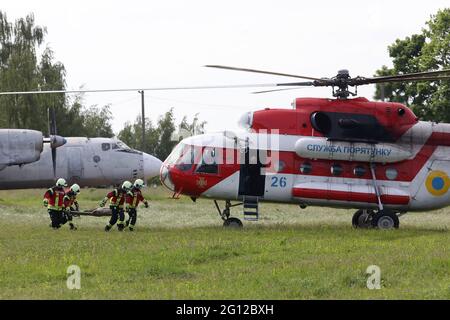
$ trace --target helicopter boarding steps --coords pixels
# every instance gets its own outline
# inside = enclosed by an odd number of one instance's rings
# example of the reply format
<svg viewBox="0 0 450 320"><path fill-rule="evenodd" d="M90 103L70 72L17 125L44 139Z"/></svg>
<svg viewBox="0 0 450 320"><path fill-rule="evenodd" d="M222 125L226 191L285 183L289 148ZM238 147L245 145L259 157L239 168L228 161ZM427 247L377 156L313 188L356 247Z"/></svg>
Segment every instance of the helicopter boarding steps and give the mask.
<svg viewBox="0 0 450 320"><path fill-rule="evenodd" d="M259 216L258 209L258 197L256 196L244 196L243 198L243 202L244 220L251 221L258 221Z"/></svg>

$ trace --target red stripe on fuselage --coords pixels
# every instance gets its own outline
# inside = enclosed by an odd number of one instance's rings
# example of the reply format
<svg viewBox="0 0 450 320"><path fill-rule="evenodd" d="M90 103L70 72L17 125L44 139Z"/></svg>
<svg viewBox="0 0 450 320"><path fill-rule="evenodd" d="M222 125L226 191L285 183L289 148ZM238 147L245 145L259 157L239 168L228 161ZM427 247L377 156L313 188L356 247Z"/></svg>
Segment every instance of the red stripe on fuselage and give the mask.
<svg viewBox="0 0 450 320"><path fill-rule="evenodd" d="M315 189L305 188L294 188L292 193L294 197L302 198L315 199L320 199L340 201L358 202L367 203L378 203L377 197L375 193L364 193L344 191L328 190ZM381 201L383 204L402 205L407 205L411 199L408 196L394 195L381 195Z"/></svg>

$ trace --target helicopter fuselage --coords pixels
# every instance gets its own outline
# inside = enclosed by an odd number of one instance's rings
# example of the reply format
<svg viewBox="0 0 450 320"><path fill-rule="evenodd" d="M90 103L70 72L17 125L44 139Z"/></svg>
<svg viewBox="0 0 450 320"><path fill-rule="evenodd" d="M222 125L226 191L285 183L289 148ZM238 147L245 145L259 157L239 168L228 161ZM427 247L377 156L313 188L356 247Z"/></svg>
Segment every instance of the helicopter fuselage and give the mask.
<svg viewBox="0 0 450 320"><path fill-rule="evenodd" d="M450 205L450 124L439 124L420 121L409 108L397 103L370 102L363 98L345 100L313 99L296 99L294 109L267 109L245 114L240 122L249 130L238 133L224 132L190 137L181 141L164 163L161 170L161 181L177 194L184 194L193 198L204 197L214 199L241 200L245 197L256 197L261 201L268 201L309 205L355 208L378 208L382 206L398 212L429 210Z"/></svg>

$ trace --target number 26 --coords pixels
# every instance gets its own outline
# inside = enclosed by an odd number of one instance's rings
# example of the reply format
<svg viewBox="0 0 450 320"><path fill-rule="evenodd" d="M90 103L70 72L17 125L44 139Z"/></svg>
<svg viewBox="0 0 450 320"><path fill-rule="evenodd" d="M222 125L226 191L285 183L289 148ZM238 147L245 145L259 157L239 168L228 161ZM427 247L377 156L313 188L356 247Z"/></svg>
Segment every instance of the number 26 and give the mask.
<svg viewBox="0 0 450 320"><path fill-rule="evenodd" d="M283 188L286 187L287 183L286 181L286 177L282 177L278 178L277 176L273 176L272 178L271 176L271 187L279 187Z"/></svg>

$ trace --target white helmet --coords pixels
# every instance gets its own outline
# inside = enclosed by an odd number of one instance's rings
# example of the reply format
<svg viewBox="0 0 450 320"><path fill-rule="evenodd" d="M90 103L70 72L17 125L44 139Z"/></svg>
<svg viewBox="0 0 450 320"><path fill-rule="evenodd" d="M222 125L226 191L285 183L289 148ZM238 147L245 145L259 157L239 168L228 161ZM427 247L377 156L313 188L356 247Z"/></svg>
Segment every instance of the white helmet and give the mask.
<svg viewBox="0 0 450 320"><path fill-rule="evenodd" d="M80 186L77 184L73 184L70 188L71 191L75 193L79 193L80 191Z"/></svg>
<svg viewBox="0 0 450 320"><path fill-rule="evenodd" d="M67 186L66 180L62 178L59 178L56 183L56 186L59 187L63 187Z"/></svg>
<svg viewBox="0 0 450 320"><path fill-rule="evenodd" d="M132 183L128 181L124 181L126 182L123 182L122 187L122 189L127 190L131 189L132 185Z"/></svg>
<svg viewBox="0 0 450 320"><path fill-rule="evenodd" d="M140 189L144 186L144 181L141 179L137 179L134 183L134 187Z"/></svg>

